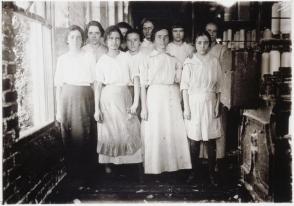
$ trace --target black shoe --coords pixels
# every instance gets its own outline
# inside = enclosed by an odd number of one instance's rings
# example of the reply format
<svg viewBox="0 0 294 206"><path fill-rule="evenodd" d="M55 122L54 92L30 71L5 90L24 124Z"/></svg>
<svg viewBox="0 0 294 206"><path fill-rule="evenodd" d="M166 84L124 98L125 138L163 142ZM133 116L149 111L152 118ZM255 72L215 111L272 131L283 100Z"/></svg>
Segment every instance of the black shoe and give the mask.
<svg viewBox="0 0 294 206"><path fill-rule="evenodd" d="M218 184L217 184L213 175L209 175L209 181L210 185L214 187L218 187Z"/></svg>
<svg viewBox="0 0 294 206"><path fill-rule="evenodd" d="M185 182L188 184L196 183L195 182L195 174L194 173L190 173L188 177Z"/></svg>

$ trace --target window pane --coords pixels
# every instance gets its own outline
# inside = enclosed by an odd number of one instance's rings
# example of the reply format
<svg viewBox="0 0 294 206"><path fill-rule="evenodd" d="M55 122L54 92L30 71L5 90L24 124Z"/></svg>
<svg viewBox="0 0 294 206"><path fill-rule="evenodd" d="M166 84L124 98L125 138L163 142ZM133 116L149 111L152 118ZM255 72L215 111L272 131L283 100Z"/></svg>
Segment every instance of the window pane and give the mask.
<svg viewBox="0 0 294 206"><path fill-rule="evenodd" d="M14 30L16 36L14 50L16 54L17 67L16 80L16 89L18 93L18 107L19 123L21 135L26 130L41 126L53 120L53 111L52 107L53 103L52 62L51 45L51 33L50 29L43 27L41 23L22 16L23 15L14 14L13 22ZM51 104L51 108L47 105Z"/></svg>
<svg viewBox="0 0 294 206"><path fill-rule="evenodd" d="M33 3L34 2L26 1L14 1L14 4L19 7L25 10L29 9L30 7Z"/></svg>
<svg viewBox="0 0 294 206"><path fill-rule="evenodd" d="M65 28L69 26L69 13L68 6L69 8L68 2L64 2L62 1L60 2L55 2L54 8L55 8L54 14L55 18L55 26L58 27Z"/></svg>
<svg viewBox="0 0 294 206"><path fill-rule="evenodd" d="M13 2L19 7L31 13L33 13L40 16L44 18L46 18L45 15L45 2L39 1L17 1Z"/></svg>

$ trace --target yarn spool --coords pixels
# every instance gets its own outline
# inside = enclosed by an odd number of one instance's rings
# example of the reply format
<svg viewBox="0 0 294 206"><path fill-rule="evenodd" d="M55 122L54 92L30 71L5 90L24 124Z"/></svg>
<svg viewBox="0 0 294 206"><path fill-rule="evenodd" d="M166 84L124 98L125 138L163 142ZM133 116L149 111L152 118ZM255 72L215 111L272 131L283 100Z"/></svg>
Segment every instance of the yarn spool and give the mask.
<svg viewBox="0 0 294 206"><path fill-rule="evenodd" d="M231 17L231 13L229 8L225 8L224 13L224 21L230 21Z"/></svg>
<svg viewBox="0 0 294 206"><path fill-rule="evenodd" d="M272 37L272 33L270 29L265 29L263 33L263 39L267 40L265 39L271 39Z"/></svg>
<svg viewBox="0 0 294 206"><path fill-rule="evenodd" d="M245 48L245 30L243 29L240 30L239 43L239 47L240 49Z"/></svg>
<svg viewBox="0 0 294 206"><path fill-rule="evenodd" d="M273 34L274 35L278 35L280 31L280 4L278 3L274 3L272 7L272 13L271 26L271 30Z"/></svg>
<svg viewBox="0 0 294 206"><path fill-rule="evenodd" d="M232 29L228 29L227 32L228 44L228 48L231 48L232 44L231 46L232 42Z"/></svg>
<svg viewBox="0 0 294 206"><path fill-rule="evenodd" d="M274 72L279 70L280 64L280 52L277 50L271 50L270 53L270 73L273 74Z"/></svg>
<svg viewBox="0 0 294 206"><path fill-rule="evenodd" d="M237 31L234 35L234 41L233 42L232 49L239 49L240 34L240 31Z"/></svg>
<svg viewBox="0 0 294 206"><path fill-rule="evenodd" d="M255 48L256 44L256 30L255 29L251 31L251 47L254 48Z"/></svg>
<svg viewBox="0 0 294 206"><path fill-rule="evenodd" d="M281 67L291 67L291 52L283 52L281 55Z"/></svg>
<svg viewBox="0 0 294 206"><path fill-rule="evenodd" d="M224 31L223 34L223 45L227 45L228 38L228 34L227 31Z"/></svg>
<svg viewBox="0 0 294 206"><path fill-rule="evenodd" d="M251 31L247 31L246 34L246 48L250 48L251 46Z"/></svg>
<svg viewBox="0 0 294 206"><path fill-rule="evenodd" d="M268 52L264 52L263 54L262 52L262 56L261 69L261 78L262 76L263 78L264 74L270 74L270 54Z"/></svg>
<svg viewBox="0 0 294 206"><path fill-rule="evenodd" d="M291 3L290 1L288 2L283 2L282 5L280 13L280 18L281 16L280 23L280 30L282 34L290 34L291 32Z"/></svg>

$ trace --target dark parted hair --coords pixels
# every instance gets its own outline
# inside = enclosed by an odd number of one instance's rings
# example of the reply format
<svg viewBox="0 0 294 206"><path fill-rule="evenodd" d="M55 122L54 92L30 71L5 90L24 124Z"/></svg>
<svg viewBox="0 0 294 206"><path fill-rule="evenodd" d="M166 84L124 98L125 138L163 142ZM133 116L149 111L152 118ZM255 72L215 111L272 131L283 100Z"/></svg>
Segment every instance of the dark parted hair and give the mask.
<svg viewBox="0 0 294 206"><path fill-rule="evenodd" d="M172 30L172 29L177 28L183 28L185 31L185 29L184 25L180 22L174 22L171 27L171 32Z"/></svg>
<svg viewBox="0 0 294 206"><path fill-rule="evenodd" d="M154 42L155 38L155 34L159 31L163 30L167 30L169 39L171 39L170 31L168 27L167 27L161 26L163 27L157 27L152 30L151 37L151 41Z"/></svg>
<svg viewBox="0 0 294 206"><path fill-rule="evenodd" d="M183 28L184 34L184 40L185 38L185 29L184 25L180 22L176 22L174 23L173 23L170 30L171 36L171 41L173 41L173 37L172 33L173 29L178 28Z"/></svg>
<svg viewBox="0 0 294 206"><path fill-rule="evenodd" d="M205 24L205 28L203 29L206 29L206 26L209 24L215 25L218 31L219 27L218 23L215 21L209 21Z"/></svg>
<svg viewBox="0 0 294 206"><path fill-rule="evenodd" d="M135 33L139 35L139 38L141 42L142 40L142 39L140 31L139 31L136 29L130 29L132 30L128 30L125 37L127 40L127 36L130 34Z"/></svg>
<svg viewBox="0 0 294 206"><path fill-rule="evenodd" d="M121 42L123 41L123 36L120 30L119 31L119 27L115 25L111 25L113 26L108 26L110 27L106 28L104 35L104 42L106 43L108 36L113 32L117 32L119 33Z"/></svg>
<svg viewBox="0 0 294 206"><path fill-rule="evenodd" d="M203 30L198 32L197 31L194 42L196 46L196 41L199 36L207 36L209 41L209 48L211 45L212 41L210 35L207 31Z"/></svg>
<svg viewBox="0 0 294 206"><path fill-rule="evenodd" d="M147 22L151 22L155 28L155 24L153 20L148 18L143 18L140 23L140 28L141 32L143 29L143 25Z"/></svg>
<svg viewBox="0 0 294 206"><path fill-rule="evenodd" d="M90 21L87 25L85 29L85 36L87 40L88 36L88 31L90 27L90 26L94 26L98 27L98 28L100 32L102 37L103 37L104 33L104 30L101 24L97 21Z"/></svg>
<svg viewBox="0 0 294 206"><path fill-rule="evenodd" d="M129 24L125 22L120 22L116 24L117 27L122 28L126 28L128 31L132 29L132 26Z"/></svg>
<svg viewBox="0 0 294 206"><path fill-rule="evenodd" d="M142 41L144 38L145 38L143 32L143 25L147 22L151 22L155 28L155 23L152 19L148 18L143 18L140 23L139 29L140 31Z"/></svg>
<svg viewBox="0 0 294 206"><path fill-rule="evenodd" d="M72 25L68 27L66 36L65 37L66 44L68 44L67 42L69 34L71 33L69 32L75 31L79 31L81 35L82 39L82 45L83 45L85 40L84 36L84 32L82 28L80 26L76 25Z"/></svg>

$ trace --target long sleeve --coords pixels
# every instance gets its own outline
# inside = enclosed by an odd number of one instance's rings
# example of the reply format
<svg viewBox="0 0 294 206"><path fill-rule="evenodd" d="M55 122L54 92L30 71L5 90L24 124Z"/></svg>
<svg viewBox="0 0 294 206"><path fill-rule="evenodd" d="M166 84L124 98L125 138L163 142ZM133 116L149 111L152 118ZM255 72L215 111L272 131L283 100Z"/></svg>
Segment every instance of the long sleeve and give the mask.
<svg viewBox="0 0 294 206"><path fill-rule="evenodd" d="M103 67L100 62L101 61L98 61L95 67L95 73L96 81L101 83L105 83L105 76L103 71Z"/></svg>
<svg viewBox="0 0 294 206"><path fill-rule="evenodd" d="M190 65L188 64L184 64L181 78L180 87L181 90L188 89L189 89L190 85L190 81L191 75Z"/></svg>
<svg viewBox="0 0 294 206"><path fill-rule="evenodd" d="M147 58L144 58L142 62L139 66L140 78L140 85L143 86L147 86L148 84L148 65Z"/></svg>
<svg viewBox="0 0 294 206"><path fill-rule="evenodd" d="M176 60L176 74L175 81L176 83L180 83L181 82L182 70L182 65L180 61L178 60Z"/></svg>
<svg viewBox="0 0 294 206"><path fill-rule="evenodd" d="M219 62L220 61L216 61L217 63L216 68L217 66L217 78L216 89L216 93L222 92L221 91L221 90L223 79L222 71L221 66Z"/></svg>
<svg viewBox="0 0 294 206"><path fill-rule="evenodd" d="M96 77L95 65L96 67L96 58L93 54L89 54L89 64L91 75L91 79L92 83L96 80L95 75Z"/></svg>

